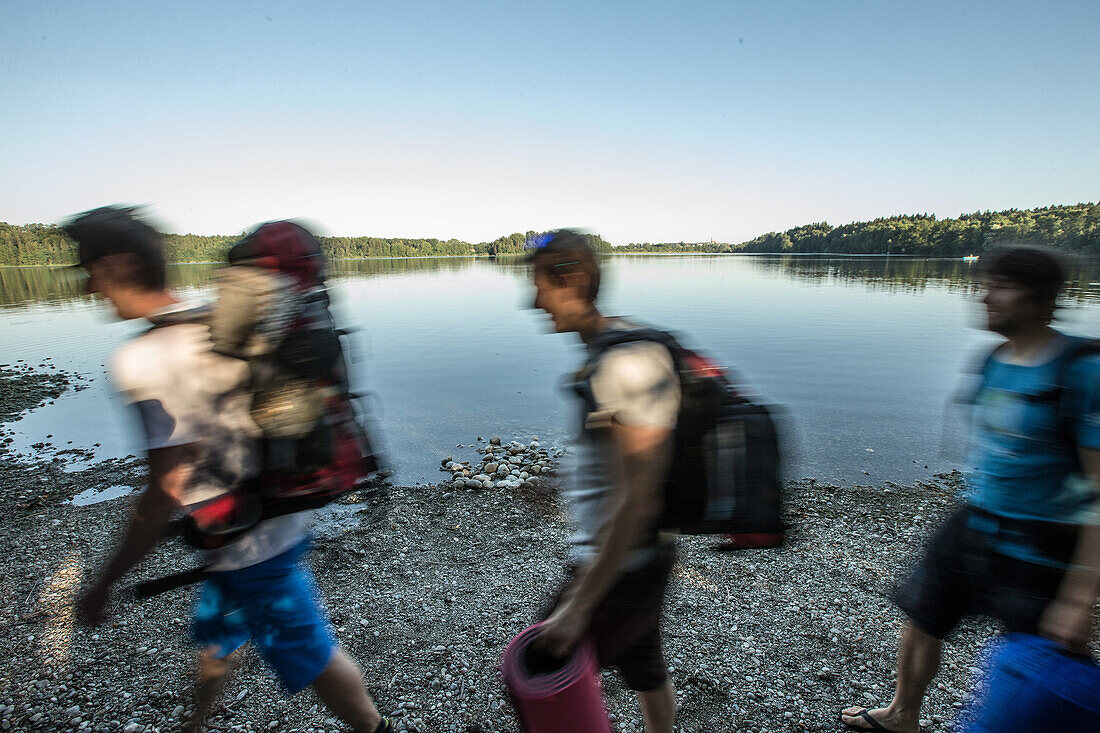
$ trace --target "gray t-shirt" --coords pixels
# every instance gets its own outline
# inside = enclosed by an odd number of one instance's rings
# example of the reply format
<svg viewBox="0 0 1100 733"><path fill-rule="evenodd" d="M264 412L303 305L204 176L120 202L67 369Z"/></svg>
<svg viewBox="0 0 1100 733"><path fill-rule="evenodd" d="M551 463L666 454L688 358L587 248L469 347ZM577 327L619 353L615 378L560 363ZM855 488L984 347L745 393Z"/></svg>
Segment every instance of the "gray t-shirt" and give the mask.
<svg viewBox="0 0 1100 733"><path fill-rule="evenodd" d="M137 409L144 432L144 448L150 450L193 444L199 449L189 483L176 499L183 508L217 497L258 473L260 466L260 432L250 416L249 368L245 361L222 356L212 351L208 328L202 324L182 323L150 330L118 348L112 360L112 379L125 400ZM304 538L304 519L300 513L263 521L233 542L206 555L211 570L223 571L251 566L286 551ZM192 307L187 303L152 314L156 316Z"/></svg>
<svg viewBox="0 0 1100 733"><path fill-rule="evenodd" d="M654 342L638 341L610 347L602 356L590 378L596 409L586 413L582 432L577 442L577 454L571 487L567 491L567 497L577 532L572 536L574 561L580 563L593 561L611 517L615 487L620 480L615 449L610 443L607 429L613 421L628 425L675 428L680 404L680 383L671 355L666 347ZM655 556L653 547L646 545L633 549L620 570L628 571L639 568ZM631 326L622 321L611 324L617 329Z"/></svg>

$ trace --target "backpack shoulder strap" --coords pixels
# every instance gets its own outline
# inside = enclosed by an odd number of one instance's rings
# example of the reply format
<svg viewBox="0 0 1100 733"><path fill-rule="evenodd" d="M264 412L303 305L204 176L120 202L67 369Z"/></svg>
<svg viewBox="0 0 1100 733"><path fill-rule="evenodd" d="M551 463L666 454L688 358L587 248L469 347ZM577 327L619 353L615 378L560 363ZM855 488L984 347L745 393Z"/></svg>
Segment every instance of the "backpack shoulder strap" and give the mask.
<svg viewBox="0 0 1100 733"><path fill-rule="evenodd" d="M1100 339L1075 338L1071 344L1057 358L1057 366L1053 388L1040 396L1040 401L1054 405L1058 411L1058 419L1061 423L1060 432L1060 440L1071 447L1076 444L1076 435L1074 413L1071 403L1074 391L1067 384L1070 370L1077 361L1088 356L1100 354ZM989 368L996 357L1005 347L1007 342L1003 342L992 349L976 362L975 372L980 376L980 381L966 399L960 400L965 404L973 405L988 381Z"/></svg>
<svg viewBox="0 0 1100 733"><path fill-rule="evenodd" d="M682 348L672 335L662 330L646 326L640 326L635 328L620 328L608 329L600 333L589 346L586 360L580 370L573 377L573 388L585 402L590 412L595 409L596 402L591 385L591 377L598 367L601 359L612 348L625 344L641 342L651 342L661 344L669 350L677 374L682 372Z"/></svg>
<svg viewBox="0 0 1100 733"><path fill-rule="evenodd" d="M671 353L674 363L678 363L680 353L683 349L673 335L662 330L646 326L641 326L637 328L609 329L598 335L590 347L588 357L585 363L585 368L594 367L608 350L616 346L630 343L643 342L654 342L666 347Z"/></svg>
<svg viewBox="0 0 1100 733"><path fill-rule="evenodd" d="M1058 406L1062 437L1065 443L1072 447L1076 447L1076 423L1077 411L1072 403L1077 391L1068 384L1070 370L1080 359L1100 354L1100 339L1076 338L1059 358L1059 362L1056 374L1055 382L1059 397Z"/></svg>
<svg viewBox="0 0 1100 733"><path fill-rule="evenodd" d="M972 389L965 391L961 390L957 393L956 402L963 405L974 405L978 397L986 385L990 368L997 355L1003 351L1008 342L1003 341L973 360L971 372L979 377L977 382Z"/></svg>
<svg viewBox="0 0 1100 733"><path fill-rule="evenodd" d="M1057 384L1061 387L1067 387L1069 372L1073 365L1079 360L1086 357L1100 354L1100 339L1078 338L1059 356L1060 363L1057 375Z"/></svg>
<svg viewBox="0 0 1100 733"><path fill-rule="evenodd" d="M170 326L184 324L192 324L209 325L213 309L207 305L192 307L153 316L149 319L152 324L148 330L150 331Z"/></svg>

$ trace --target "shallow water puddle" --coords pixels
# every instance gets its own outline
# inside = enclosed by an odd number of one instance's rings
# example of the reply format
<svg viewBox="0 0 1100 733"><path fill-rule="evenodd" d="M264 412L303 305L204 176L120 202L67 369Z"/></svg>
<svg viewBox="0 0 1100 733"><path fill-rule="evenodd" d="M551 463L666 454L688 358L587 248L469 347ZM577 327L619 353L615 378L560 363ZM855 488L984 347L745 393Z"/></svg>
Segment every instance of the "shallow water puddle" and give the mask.
<svg viewBox="0 0 1100 733"><path fill-rule="evenodd" d="M76 506L86 506L128 495L136 490L132 486L116 485L102 489L95 487L84 490L74 496L70 503Z"/></svg>

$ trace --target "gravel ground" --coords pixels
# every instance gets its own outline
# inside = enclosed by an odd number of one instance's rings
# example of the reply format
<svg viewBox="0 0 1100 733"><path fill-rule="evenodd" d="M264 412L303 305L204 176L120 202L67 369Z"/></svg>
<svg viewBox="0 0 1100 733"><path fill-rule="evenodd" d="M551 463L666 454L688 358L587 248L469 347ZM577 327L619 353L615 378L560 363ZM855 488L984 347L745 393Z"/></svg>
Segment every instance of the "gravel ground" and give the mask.
<svg viewBox="0 0 1100 733"><path fill-rule="evenodd" d="M411 731L516 732L517 728L496 671L505 643L526 626L564 577L568 528L554 496L554 450L529 443L492 446L482 441L457 451L440 484L414 487L378 486L318 514L311 562L341 642L364 669L366 682L384 714L399 714ZM683 538L666 611L666 649L681 708L677 730L705 733L732 731L837 731L840 707L888 701L901 618L887 594L934 526L951 508L957 476L945 476L933 483L914 486L836 487L805 480L790 484L791 541L782 549L721 553L707 537ZM116 598L110 622L95 630L74 623L73 600L116 542L133 496L80 507L66 501L89 486L139 486L143 463L132 457L73 470L68 458L88 455L43 444L41 459L28 464L7 453L0 427L1 548L8 559L0 583L4 601L0 608L0 730L177 731L191 709L191 651L187 642L187 622L194 589L179 589L139 604ZM207 729L223 731L344 731L308 691L287 699L255 653L248 652ZM933 730L948 730L976 670L974 660L995 629L987 622L966 623L945 650L944 665L923 711ZM81 383L75 375L9 365L0 375L0 420L7 421ZM612 673L603 679L616 730L641 731L635 698ZM133 575L133 581L165 574L193 563L183 546L166 542Z"/></svg>

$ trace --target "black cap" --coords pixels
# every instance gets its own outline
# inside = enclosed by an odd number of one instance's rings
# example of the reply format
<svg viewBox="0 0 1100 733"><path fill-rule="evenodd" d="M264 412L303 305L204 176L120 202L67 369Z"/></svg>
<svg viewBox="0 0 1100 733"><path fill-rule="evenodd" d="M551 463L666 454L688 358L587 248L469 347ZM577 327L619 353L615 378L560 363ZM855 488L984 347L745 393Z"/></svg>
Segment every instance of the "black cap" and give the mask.
<svg viewBox="0 0 1100 733"><path fill-rule="evenodd" d="M135 253L145 260L164 261L164 250L161 235L152 227L135 216L135 207L106 206L83 213L61 227L66 234L77 242L78 266L85 266L87 263L108 255L124 253Z"/></svg>

